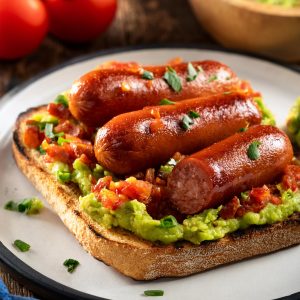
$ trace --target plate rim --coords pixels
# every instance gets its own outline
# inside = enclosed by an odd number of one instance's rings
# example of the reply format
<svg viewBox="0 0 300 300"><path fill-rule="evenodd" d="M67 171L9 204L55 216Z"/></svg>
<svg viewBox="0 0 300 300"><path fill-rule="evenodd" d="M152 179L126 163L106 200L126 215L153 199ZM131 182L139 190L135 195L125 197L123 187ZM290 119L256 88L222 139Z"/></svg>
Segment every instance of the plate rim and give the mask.
<svg viewBox="0 0 300 300"><path fill-rule="evenodd" d="M217 45L194 43L157 43L159 44L139 45L134 45L122 47L116 47L97 51L75 57L39 73L8 91L0 99L0 110L10 98L36 81L48 75L65 67L92 59L98 57L119 53L143 50L170 49L202 50L219 51L224 53L235 54L268 62L295 72L300 74L300 67L296 65L287 64L265 56L237 50L227 49ZM63 299L84 300L108 300L108 299L85 293L62 284L46 276L35 270L16 256L0 242L0 264L6 271L36 294L46 299L53 299L53 297L63 297ZM300 292L277 299L288 299L290 300L299 299Z"/></svg>

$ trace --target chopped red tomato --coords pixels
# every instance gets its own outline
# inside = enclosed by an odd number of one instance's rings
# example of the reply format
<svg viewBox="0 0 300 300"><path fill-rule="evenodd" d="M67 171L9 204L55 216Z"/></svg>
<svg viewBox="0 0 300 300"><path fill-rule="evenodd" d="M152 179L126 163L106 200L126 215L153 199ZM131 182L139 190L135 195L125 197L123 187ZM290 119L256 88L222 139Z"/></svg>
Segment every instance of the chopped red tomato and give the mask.
<svg viewBox="0 0 300 300"><path fill-rule="evenodd" d="M45 158L46 162L51 162L58 161L69 164L72 164L75 159L76 158L72 149L69 144L66 143L62 146L60 146L55 144L51 144L47 147L46 152L46 154Z"/></svg>
<svg viewBox="0 0 300 300"><path fill-rule="evenodd" d="M292 191L296 191L300 186L300 166L294 165L289 165L285 168L284 173L284 175L282 180L282 184L285 189L291 189Z"/></svg>
<svg viewBox="0 0 300 300"><path fill-rule="evenodd" d="M150 198L152 188L152 184L141 180L137 180L136 178L132 177L126 179L125 181L113 182L111 176L107 176L98 180L97 184L91 189L95 194L98 200L106 207L111 209L115 209L125 202L131 200L135 199L144 203Z"/></svg>
<svg viewBox="0 0 300 300"><path fill-rule="evenodd" d="M112 180L112 177L110 176L106 176L104 177L99 179L95 186L92 187L92 192L97 193L98 193L104 188L108 189Z"/></svg>
<svg viewBox="0 0 300 300"><path fill-rule="evenodd" d="M56 126L54 130L55 130L56 133L61 132L65 132L63 133L71 135L75 137L84 138L85 136L85 132L83 128L78 124L74 124L68 120L64 120Z"/></svg>
<svg viewBox="0 0 300 300"><path fill-rule="evenodd" d="M61 119L67 119L71 117L70 111L69 111L68 107L67 107L60 103L49 103L47 107L47 111L52 115Z"/></svg>
<svg viewBox="0 0 300 300"><path fill-rule="evenodd" d="M239 200L236 196L231 200L221 209L220 214L221 218L225 219L229 219L234 218L237 211L240 205L240 201Z"/></svg>
<svg viewBox="0 0 300 300"><path fill-rule="evenodd" d="M27 126L24 132L23 139L25 145L29 148L35 148L39 147L43 140L44 135L41 133L40 132L38 127L36 126Z"/></svg>
<svg viewBox="0 0 300 300"><path fill-rule="evenodd" d="M76 157L79 157L84 154L89 160L91 162L95 161L96 159L95 160L93 145L84 143L70 142L70 146L72 149Z"/></svg>

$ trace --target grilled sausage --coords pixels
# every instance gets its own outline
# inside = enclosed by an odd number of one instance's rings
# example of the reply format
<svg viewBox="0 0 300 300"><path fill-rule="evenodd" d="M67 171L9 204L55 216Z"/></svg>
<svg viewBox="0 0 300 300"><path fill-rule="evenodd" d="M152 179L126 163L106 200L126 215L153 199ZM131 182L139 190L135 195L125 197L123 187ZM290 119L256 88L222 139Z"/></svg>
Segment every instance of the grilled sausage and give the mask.
<svg viewBox="0 0 300 300"><path fill-rule="evenodd" d="M173 105L149 107L138 111L122 114L114 118L98 130L94 144L95 155L100 164L109 170L117 174L128 174L164 163L177 151L184 154L189 154L194 152L231 135L247 125L259 124L261 120L261 113L250 95L246 95L242 93L232 93L192 99L179 102Z"/></svg>
<svg viewBox="0 0 300 300"><path fill-rule="evenodd" d="M168 179L168 196L170 200L181 213L192 214L199 212L207 208L215 207L234 196L253 187L257 187L272 182L281 173L286 165L292 160L293 154L292 146L286 134L277 128L272 126L257 125L252 127L245 132L236 134L188 157L179 162L170 175ZM259 151L255 153L255 148Z"/></svg>
<svg viewBox="0 0 300 300"><path fill-rule="evenodd" d="M203 61L201 62L193 62L194 69L199 72L197 77L192 81L187 81L187 63L183 63L172 65L178 76L181 82L182 90L177 92L171 88L163 77L166 70L166 66L153 66L143 67L137 64L117 64L118 67L108 66L107 68L103 67L90 72L83 76L73 84L68 94L69 100L69 108L74 117L85 124L92 127L97 127L103 125L113 117L122 113L128 112L141 109L146 106L158 105L161 99L167 98L173 101L177 101L239 89L244 83L240 81L230 68L218 62L212 61ZM152 80L143 79L142 76L144 69L153 73L154 79Z"/></svg>

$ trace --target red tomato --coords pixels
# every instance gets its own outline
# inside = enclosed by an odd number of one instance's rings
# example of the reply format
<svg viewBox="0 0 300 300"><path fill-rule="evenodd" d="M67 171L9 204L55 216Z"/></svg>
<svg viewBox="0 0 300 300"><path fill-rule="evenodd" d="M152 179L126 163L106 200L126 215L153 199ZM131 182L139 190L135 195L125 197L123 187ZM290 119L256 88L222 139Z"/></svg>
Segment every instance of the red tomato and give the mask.
<svg viewBox="0 0 300 300"><path fill-rule="evenodd" d="M116 0L44 0L44 3L48 11L50 22L50 32L54 35L63 40L70 42L84 42L96 38L101 33L105 31L113 19L114 18L117 6Z"/></svg>
<svg viewBox="0 0 300 300"><path fill-rule="evenodd" d="M43 4L40 0L0 0L0 59L13 59L18 58L30 53L37 48L46 34L48 27L48 19L46 10Z"/></svg>

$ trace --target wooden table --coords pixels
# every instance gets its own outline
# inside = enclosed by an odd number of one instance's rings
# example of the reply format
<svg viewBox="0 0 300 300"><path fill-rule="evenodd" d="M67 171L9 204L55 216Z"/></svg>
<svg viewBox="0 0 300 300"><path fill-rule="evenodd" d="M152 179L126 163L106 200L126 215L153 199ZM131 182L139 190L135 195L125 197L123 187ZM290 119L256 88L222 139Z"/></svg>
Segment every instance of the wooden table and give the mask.
<svg viewBox="0 0 300 300"><path fill-rule="evenodd" d="M186 0L119 0L119 5L116 19L108 31L96 40L87 44L81 45L71 45L65 44L56 39L51 37L47 37L38 50L33 54L25 58L11 62L0 62L0 97L12 88L42 71L80 55L108 48L132 45L147 45L161 43L198 43L215 45L216 44L205 32L197 22ZM32 293L16 281L4 270L0 269L0 275L8 287L11 293L26 296L32 296Z"/></svg>

